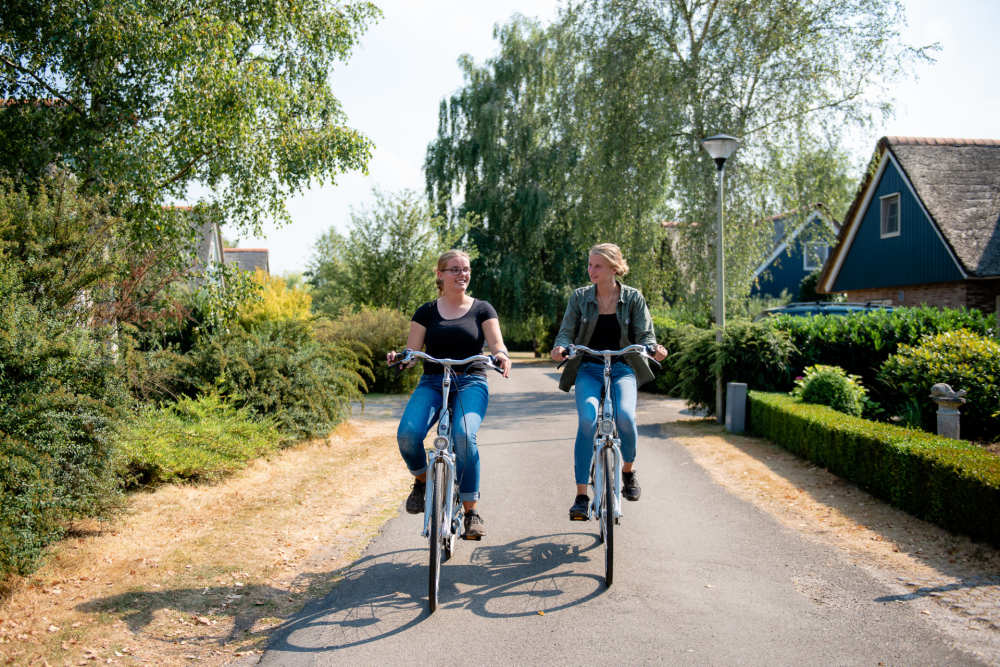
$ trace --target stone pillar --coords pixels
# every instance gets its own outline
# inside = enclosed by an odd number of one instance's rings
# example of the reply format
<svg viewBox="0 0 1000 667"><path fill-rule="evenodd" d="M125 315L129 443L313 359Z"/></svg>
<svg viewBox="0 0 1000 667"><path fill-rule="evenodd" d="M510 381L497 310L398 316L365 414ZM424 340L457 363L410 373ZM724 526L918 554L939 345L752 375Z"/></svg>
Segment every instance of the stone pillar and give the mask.
<svg viewBox="0 0 1000 667"><path fill-rule="evenodd" d="M963 390L955 391L947 383L938 383L932 386L930 397L938 405L937 416L937 434L947 438L960 439L960 406L966 402L965 396L967 392Z"/></svg>
<svg viewBox="0 0 1000 667"><path fill-rule="evenodd" d="M725 418L725 427L727 431L739 434L743 433L745 429L745 421L747 397L747 383L728 382L726 385Z"/></svg>

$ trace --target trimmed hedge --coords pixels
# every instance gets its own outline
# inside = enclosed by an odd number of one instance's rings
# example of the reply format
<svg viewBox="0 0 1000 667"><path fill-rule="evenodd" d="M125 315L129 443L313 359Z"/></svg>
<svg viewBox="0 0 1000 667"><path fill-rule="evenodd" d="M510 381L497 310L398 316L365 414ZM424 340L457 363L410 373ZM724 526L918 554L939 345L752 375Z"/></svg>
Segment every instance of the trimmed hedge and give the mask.
<svg viewBox="0 0 1000 667"><path fill-rule="evenodd" d="M824 406L806 404L789 395L750 391L749 396L749 425L753 434L767 439L853 482L870 493L916 516L944 527L1000 546L1000 458L968 442L944 438L920 431L848 416Z"/></svg>

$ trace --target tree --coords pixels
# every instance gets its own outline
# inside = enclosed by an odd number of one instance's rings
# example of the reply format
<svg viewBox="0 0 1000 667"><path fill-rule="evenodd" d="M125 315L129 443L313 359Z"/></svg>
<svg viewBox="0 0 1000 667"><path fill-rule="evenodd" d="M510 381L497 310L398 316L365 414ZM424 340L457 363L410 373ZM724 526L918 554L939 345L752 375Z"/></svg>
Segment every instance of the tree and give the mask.
<svg viewBox="0 0 1000 667"><path fill-rule="evenodd" d="M359 35L380 12L372 3L358 1L306 0L293 3L265 0L248 4L209 0L115 0L85 4L52 0L13 0L0 5L0 97L6 102L0 112L0 143L6 159L0 168L19 180L34 181L51 163L67 165L93 192L115 187L116 208L132 222L134 234L153 247L172 221L163 219L161 202L183 198L193 182L210 187L228 222L258 234L263 216L286 220L285 198L315 181L323 182L344 171L364 168L370 155L371 142L350 127L329 83L331 66L347 58Z"/></svg>
<svg viewBox="0 0 1000 667"><path fill-rule="evenodd" d="M332 316L360 307L389 307L409 313L436 295L434 271L438 256L446 250L456 246L468 230L469 222L465 218L450 224L442 217L432 215L429 206L415 193L410 191L388 194L374 190L375 203L371 209L352 212L352 226L346 237L331 228L318 240L315 252L307 265L306 277L311 289L314 310Z"/></svg>
<svg viewBox="0 0 1000 667"><path fill-rule="evenodd" d="M480 68L466 62L466 86L443 105L438 137L427 150L428 193L439 203L464 192L464 200L448 210L479 212L483 223L471 233L493 235L498 249L522 242L525 226L555 256L545 263L559 267L595 240L614 240L622 246L635 269L633 278L651 301L685 299L709 308L712 290L688 288L713 284L716 195L715 166L699 146L701 138L723 131L743 139L739 151L729 163L726 208L727 283L731 299L748 291L750 274L770 241L765 218L823 202L835 210L846 207L844 177L849 168L842 145L846 129L865 125L889 109L884 99L868 96L926 52L898 45L898 27L902 17L900 0L591 0L569 5L546 30L519 18L498 31L500 53ZM541 269L543 280L525 282L519 313L542 313L546 293L566 288L564 278ZM663 264L661 220L684 222L673 246L674 266ZM509 204L531 190L546 207L528 217ZM486 273L490 291L512 281L510 268L503 274ZM555 240L566 235L574 242L562 245ZM449 151L456 156L450 163L440 157ZM559 160L536 159L551 152ZM515 167L531 163L537 172ZM498 307L513 306L498 298Z"/></svg>

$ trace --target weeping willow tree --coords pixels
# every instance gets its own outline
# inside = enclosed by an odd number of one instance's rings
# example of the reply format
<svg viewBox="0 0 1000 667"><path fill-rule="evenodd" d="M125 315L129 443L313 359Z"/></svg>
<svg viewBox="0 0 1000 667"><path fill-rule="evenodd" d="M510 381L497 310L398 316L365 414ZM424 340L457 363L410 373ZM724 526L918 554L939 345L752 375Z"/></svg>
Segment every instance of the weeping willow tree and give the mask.
<svg viewBox="0 0 1000 667"><path fill-rule="evenodd" d="M585 281L585 249L597 241L619 242L634 270L627 280L643 289L651 302L685 300L708 311L714 272L716 171L699 140L721 131L741 138L741 147L727 165L726 265L728 297L748 294L752 272L771 242L770 215L806 210L819 201L835 214L846 209L855 177L844 144L849 132L868 128L890 110L884 88L927 52L900 45L898 32L903 20L900 0L591 0L567 5L550 27L518 16L496 30L499 53L480 66L463 57L465 86L441 104L439 134L429 147L425 167L428 195L443 216L477 215L481 221L470 233L481 254L475 264L477 289L509 318L549 320L559 315L569 286Z"/></svg>

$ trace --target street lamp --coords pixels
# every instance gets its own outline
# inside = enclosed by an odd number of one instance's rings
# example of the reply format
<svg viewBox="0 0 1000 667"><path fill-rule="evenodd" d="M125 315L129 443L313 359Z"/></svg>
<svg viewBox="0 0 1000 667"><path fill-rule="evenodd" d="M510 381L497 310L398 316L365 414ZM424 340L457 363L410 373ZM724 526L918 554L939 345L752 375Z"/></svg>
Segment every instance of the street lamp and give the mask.
<svg viewBox="0 0 1000 667"><path fill-rule="evenodd" d="M724 174L725 163L737 147L739 140L729 135L719 134L702 140L702 145L716 163L718 174L718 213L717 236L717 258L716 262L717 276L716 317L716 340L718 349L721 349L725 320L723 222ZM718 423L724 423L723 403L722 370L720 366L716 376L716 414Z"/></svg>

